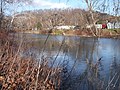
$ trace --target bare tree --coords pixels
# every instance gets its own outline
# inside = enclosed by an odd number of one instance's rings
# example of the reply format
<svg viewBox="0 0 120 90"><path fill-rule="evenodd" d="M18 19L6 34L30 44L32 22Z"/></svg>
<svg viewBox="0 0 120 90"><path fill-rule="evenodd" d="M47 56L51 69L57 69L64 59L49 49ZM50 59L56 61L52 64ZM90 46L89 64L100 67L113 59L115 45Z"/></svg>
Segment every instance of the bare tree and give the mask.
<svg viewBox="0 0 120 90"><path fill-rule="evenodd" d="M13 20L16 15L16 13L18 9L17 8L21 6L22 6L23 3L29 3L32 1L30 0L1 0L0 3L1 7L0 5L0 29L1 27L3 18L4 18L6 12L9 11L10 11L9 14L11 15L12 14L12 20L11 18L10 28L13 22ZM12 13L11 10L9 9L13 8L12 12L13 11ZM12 8L9 8L10 7Z"/></svg>
<svg viewBox="0 0 120 90"><path fill-rule="evenodd" d="M95 8L96 8L100 1L98 0L85 0L85 2L87 5L88 9L91 19L92 23L94 28L90 28L91 31L94 36L97 36L98 35L98 31L96 27L95 26L96 22L94 12ZM94 32L94 30L95 30L95 31Z"/></svg>
<svg viewBox="0 0 120 90"><path fill-rule="evenodd" d="M13 21L13 26L15 30L24 30L22 29L26 30L30 30L35 27L36 21L36 17L33 15L29 13L21 13L17 15L16 15Z"/></svg>
<svg viewBox="0 0 120 90"><path fill-rule="evenodd" d="M65 24L64 23L64 16L62 14L56 13L54 13L49 16L48 17L47 26L48 24L49 28L53 29L57 26Z"/></svg>

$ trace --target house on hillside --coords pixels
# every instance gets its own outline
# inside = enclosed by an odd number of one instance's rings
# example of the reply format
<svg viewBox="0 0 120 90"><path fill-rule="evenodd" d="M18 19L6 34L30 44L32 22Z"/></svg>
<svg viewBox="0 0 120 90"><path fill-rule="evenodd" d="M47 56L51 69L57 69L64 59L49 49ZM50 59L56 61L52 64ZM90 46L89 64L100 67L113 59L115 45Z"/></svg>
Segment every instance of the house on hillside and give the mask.
<svg viewBox="0 0 120 90"><path fill-rule="evenodd" d="M65 30L74 29L76 27L74 26L67 25L69 26L65 25L62 25L64 26L56 26L55 29L61 30Z"/></svg>
<svg viewBox="0 0 120 90"><path fill-rule="evenodd" d="M103 25L101 24L95 24L95 27L98 29L102 29L103 27ZM94 27L94 25L92 24L88 25L86 25L86 29L87 27L88 29Z"/></svg>
<svg viewBox="0 0 120 90"><path fill-rule="evenodd" d="M120 22L108 22L107 24L107 28L110 29L119 29L120 27Z"/></svg>
<svg viewBox="0 0 120 90"><path fill-rule="evenodd" d="M88 29L93 27L95 25L91 24L87 24L86 27Z"/></svg>
<svg viewBox="0 0 120 90"><path fill-rule="evenodd" d="M102 29L107 29L107 24L102 24Z"/></svg>
<svg viewBox="0 0 120 90"><path fill-rule="evenodd" d="M108 22L107 24L107 28L110 29L114 29L114 23Z"/></svg>
<svg viewBox="0 0 120 90"><path fill-rule="evenodd" d="M120 22L116 22L115 24L115 28L118 29L119 28L120 30Z"/></svg>
<svg viewBox="0 0 120 90"><path fill-rule="evenodd" d="M94 26L98 29L102 29L102 24L97 24Z"/></svg>
<svg viewBox="0 0 120 90"><path fill-rule="evenodd" d="M120 29L120 22L109 22L106 24L95 24L95 26L97 29ZM86 28L90 28L94 27L94 25L92 24L88 25L86 25Z"/></svg>

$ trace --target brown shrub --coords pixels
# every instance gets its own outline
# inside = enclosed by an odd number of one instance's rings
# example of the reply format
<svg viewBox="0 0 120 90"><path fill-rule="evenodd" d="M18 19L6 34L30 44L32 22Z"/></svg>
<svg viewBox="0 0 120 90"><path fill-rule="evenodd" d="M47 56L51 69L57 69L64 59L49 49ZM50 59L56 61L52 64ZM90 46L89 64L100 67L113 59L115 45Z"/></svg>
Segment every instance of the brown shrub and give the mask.
<svg viewBox="0 0 120 90"><path fill-rule="evenodd" d="M20 56L16 49L19 49L16 47L14 47L14 43L11 43L12 41L0 38L2 39L0 40L5 42L3 43L1 43L0 52L0 89L5 90L23 90L23 89L27 90L31 90L35 89L40 90L58 90L60 85L60 72L61 72L59 68L53 68L48 65L48 60L44 58L43 58L41 63L38 66L38 61L31 57L31 56L28 58L24 58ZM6 34L2 34L2 37L7 37Z"/></svg>

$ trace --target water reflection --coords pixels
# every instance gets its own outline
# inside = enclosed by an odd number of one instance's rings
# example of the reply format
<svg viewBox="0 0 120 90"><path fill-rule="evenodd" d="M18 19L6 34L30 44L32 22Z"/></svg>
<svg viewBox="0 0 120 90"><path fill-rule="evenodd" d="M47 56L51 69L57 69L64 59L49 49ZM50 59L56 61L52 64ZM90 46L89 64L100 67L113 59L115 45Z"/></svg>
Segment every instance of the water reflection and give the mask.
<svg viewBox="0 0 120 90"><path fill-rule="evenodd" d="M49 36L49 37L47 40L46 44L44 44L46 39L48 37L47 35L43 35L27 34L25 40L26 38L25 42L27 42L27 44L31 45L31 47L26 49L26 52L23 54L30 55L27 53L31 53L34 54L39 58L42 56L40 55L43 49L43 47L45 47L42 55L45 57L50 58L49 60L55 60L54 66L61 65L63 65L60 67L64 67L65 70L63 76L67 78L63 78L62 86L61 90L95 90L99 88L101 89L105 89L106 88L109 81L110 80L111 80L114 75L118 70L116 70L120 65L119 61L120 61L119 56L120 58L120 49L119 44L120 46L120 40L116 39L98 38L88 38L80 37L72 36L74 37L54 36Z"/></svg>

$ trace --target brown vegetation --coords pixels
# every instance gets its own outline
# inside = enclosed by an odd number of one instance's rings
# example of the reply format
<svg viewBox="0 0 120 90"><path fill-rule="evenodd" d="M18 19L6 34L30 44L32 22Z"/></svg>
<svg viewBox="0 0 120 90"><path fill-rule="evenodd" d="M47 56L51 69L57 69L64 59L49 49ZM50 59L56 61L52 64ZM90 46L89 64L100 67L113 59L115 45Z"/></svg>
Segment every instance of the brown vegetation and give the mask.
<svg viewBox="0 0 120 90"><path fill-rule="evenodd" d="M30 56L26 58L19 55L19 45L15 44L14 42L9 39L2 39L7 37L5 33L0 33L0 52L0 89L3 90L24 90L22 89L29 90L58 90L60 85L60 74L61 70L58 68L51 68L48 64L48 60L44 58L42 58L42 60L40 64L38 64L38 61L34 58L31 56ZM40 66L39 68L37 67Z"/></svg>
<svg viewBox="0 0 120 90"><path fill-rule="evenodd" d="M120 37L120 30L118 29L119 30L114 30L100 29L96 30L98 31L96 36L93 35L92 31L94 32L95 34L95 30L93 30L91 31L90 29L81 29L79 30L56 30L52 33L54 34L55 34L55 35L59 33L59 35L67 35L70 36L71 35L72 36L77 35L78 36L91 37L118 37L116 38ZM43 34L48 34L48 32L44 32L46 33L40 33ZM57 32L57 33L56 34L56 32ZM65 34L63 34L63 33L64 33Z"/></svg>

